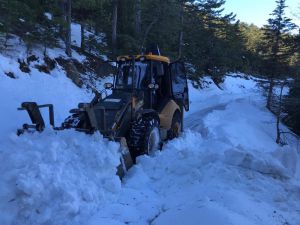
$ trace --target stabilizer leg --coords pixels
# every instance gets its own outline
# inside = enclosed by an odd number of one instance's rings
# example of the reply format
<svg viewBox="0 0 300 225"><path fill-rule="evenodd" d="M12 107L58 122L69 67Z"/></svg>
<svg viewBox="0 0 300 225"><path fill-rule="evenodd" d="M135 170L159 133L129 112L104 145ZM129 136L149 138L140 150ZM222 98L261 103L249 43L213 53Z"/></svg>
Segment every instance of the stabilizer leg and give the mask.
<svg viewBox="0 0 300 225"><path fill-rule="evenodd" d="M18 129L17 134L17 135L21 135L22 134L26 131L28 131L30 130L42 132L43 131L45 127L45 123L40 111L40 108L44 108L47 107L49 111L49 121L51 126L54 127L55 127L54 122L54 112L53 105L51 104L38 105L36 102L23 102L18 110L26 110L32 122L32 124L23 124L23 128L22 129Z"/></svg>

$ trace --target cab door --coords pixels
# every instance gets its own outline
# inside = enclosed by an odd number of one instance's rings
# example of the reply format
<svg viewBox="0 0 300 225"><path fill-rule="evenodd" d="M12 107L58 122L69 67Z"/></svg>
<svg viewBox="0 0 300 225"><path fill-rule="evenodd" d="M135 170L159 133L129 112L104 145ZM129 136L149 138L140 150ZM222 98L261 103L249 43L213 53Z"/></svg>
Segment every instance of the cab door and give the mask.
<svg viewBox="0 0 300 225"><path fill-rule="evenodd" d="M185 70L184 63L179 61L170 64L170 69L172 84L172 93L174 98L176 102L178 102L183 105L186 111L189 111L189 97L187 80Z"/></svg>

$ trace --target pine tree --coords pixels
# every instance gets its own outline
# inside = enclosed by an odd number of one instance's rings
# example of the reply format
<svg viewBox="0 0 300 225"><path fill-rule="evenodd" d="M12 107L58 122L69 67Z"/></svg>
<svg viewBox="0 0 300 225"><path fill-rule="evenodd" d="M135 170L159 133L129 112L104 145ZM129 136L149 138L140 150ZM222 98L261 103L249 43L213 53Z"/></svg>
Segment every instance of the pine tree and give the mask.
<svg viewBox="0 0 300 225"><path fill-rule="evenodd" d="M267 99L267 108L271 110L271 104L274 85L274 79L279 76L282 72L283 66L287 58L286 49L287 45L284 41L284 37L287 33L296 28L295 24L291 20L291 19L285 16L285 9L286 7L285 0L276 0L277 6L271 14L272 18L268 19L268 24L264 28L264 32L265 37L264 37L267 47L265 57L267 62L266 66L271 67L270 74L270 82L268 90Z"/></svg>
<svg viewBox="0 0 300 225"><path fill-rule="evenodd" d="M209 0L203 1L191 2L185 5L185 34L185 58L189 60L192 65L200 72L212 75L217 84L222 81L222 74L232 69L242 69L242 53L244 48L243 41L239 27L239 23L235 21L235 17L232 13L224 16L222 14L225 1L221 0Z"/></svg>
<svg viewBox="0 0 300 225"><path fill-rule="evenodd" d="M3 49L1 48L0 50L3 50L7 48L8 46L8 41L10 33L13 33L13 24L16 19L17 15L16 1L14 0L0 0L0 34L1 42L3 42Z"/></svg>

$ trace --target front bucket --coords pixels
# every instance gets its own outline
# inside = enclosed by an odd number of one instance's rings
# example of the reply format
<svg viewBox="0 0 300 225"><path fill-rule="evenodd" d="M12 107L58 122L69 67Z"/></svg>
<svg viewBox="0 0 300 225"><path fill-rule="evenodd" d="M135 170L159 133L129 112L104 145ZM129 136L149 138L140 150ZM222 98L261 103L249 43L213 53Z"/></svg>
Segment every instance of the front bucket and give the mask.
<svg viewBox="0 0 300 225"><path fill-rule="evenodd" d="M133 162L129 149L127 145L126 139L123 136L120 140L120 154L121 152L120 164L117 168L117 175L122 179L126 174L129 169L133 166Z"/></svg>

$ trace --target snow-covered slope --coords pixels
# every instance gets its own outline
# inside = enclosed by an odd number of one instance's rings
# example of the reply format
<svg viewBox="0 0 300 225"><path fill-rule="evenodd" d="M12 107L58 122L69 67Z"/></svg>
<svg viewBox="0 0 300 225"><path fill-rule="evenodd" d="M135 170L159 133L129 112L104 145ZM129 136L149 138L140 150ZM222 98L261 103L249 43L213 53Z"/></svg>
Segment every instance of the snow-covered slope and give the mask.
<svg viewBox="0 0 300 225"><path fill-rule="evenodd" d="M37 101L41 103L55 103L56 123L62 122L69 110L81 102L87 101L92 97L90 93L75 86L65 75L63 70L58 67L49 75L41 73L33 68L30 75L21 73L16 62L0 54L0 100L5 103L1 106L0 153L0 224L87 224L92 225L147 224L164 225L168 224L243 225L267 225L300 224L300 212L299 153L291 142L289 146L280 147L275 144L274 116L265 110L264 102L254 80L227 76L221 90L211 84L203 90L194 89L190 84L191 111L185 114L185 131L183 136L164 145L163 151L152 157L142 156L138 158L138 164L133 167L122 183L115 174L118 161L118 144L106 141L98 134L90 136L72 131L55 132L47 128L44 133L26 134L20 137L15 136L15 130L28 120L28 116L23 112L15 111L22 101ZM11 79L3 73L13 71L19 79ZM207 77L206 82L212 82Z"/></svg>
<svg viewBox="0 0 300 225"><path fill-rule="evenodd" d="M26 114L19 112L16 109L21 106L21 102L28 101L35 101L40 104L51 103L55 104L56 120L57 123L62 121L68 114L69 109L76 107L79 101L84 102L89 100L91 96L90 94L84 92L73 84L60 67L55 68L51 73L51 75L39 72L38 69L31 67L31 73L24 73L19 70L19 65L16 59L11 59L0 54L0 91L1 89L0 101L2 105L2 110L0 120L2 126L0 132L2 139L8 132L12 132L16 124L21 125L25 122L29 122ZM13 72L17 79L12 79L4 74L9 72Z"/></svg>

